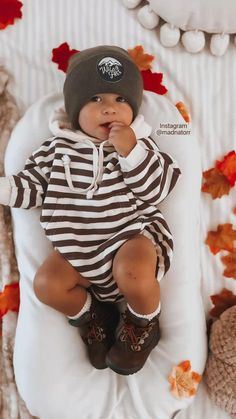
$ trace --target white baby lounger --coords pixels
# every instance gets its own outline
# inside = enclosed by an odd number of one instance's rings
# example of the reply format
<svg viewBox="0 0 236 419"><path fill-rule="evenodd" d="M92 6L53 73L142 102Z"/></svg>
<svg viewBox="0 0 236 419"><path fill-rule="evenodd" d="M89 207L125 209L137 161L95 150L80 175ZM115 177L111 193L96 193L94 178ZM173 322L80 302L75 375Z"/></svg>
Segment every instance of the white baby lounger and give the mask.
<svg viewBox="0 0 236 419"><path fill-rule="evenodd" d="M200 292L199 219L199 208L201 173L199 152L196 141L191 133L180 133L181 127L175 135L169 127L167 135L159 135L160 124L184 124L183 120L177 109L166 98L150 92L145 92L141 111L147 121L154 128L152 136L163 151L169 152L179 163L182 175L175 188L160 206L173 234L174 240L174 258L170 269L161 282L162 311L160 321L162 336L159 344L152 352L143 369L133 376L121 376L108 369L100 371L93 368L88 361L85 347L76 328L70 326L65 316L38 301L33 292L32 283L36 270L53 248L47 239L39 222L40 209L34 210L12 209L14 228L14 238L20 277L21 302L16 335L14 357L14 364L16 380L19 391L32 415L46 419L171 419L175 413L188 405L193 398L178 400L171 394L168 379L173 366L185 360L189 360L193 370L201 374L204 368L206 356L206 339L205 320ZM50 135L48 122L51 112L62 105L62 95L54 94L44 98L29 109L14 130L6 153L6 175L15 174L23 168L26 158Z"/></svg>

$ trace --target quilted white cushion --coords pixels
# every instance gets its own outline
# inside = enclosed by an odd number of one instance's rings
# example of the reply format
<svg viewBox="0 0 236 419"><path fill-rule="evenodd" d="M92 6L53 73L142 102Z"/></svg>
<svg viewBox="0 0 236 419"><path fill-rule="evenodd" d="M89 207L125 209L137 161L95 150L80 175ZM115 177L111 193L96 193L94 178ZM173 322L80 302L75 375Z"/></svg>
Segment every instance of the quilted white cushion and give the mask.
<svg viewBox="0 0 236 419"><path fill-rule="evenodd" d="M236 33L236 21L235 17L236 11L236 4L235 0L174 0L176 1L168 0L150 0L150 6L155 12L167 22L172 24L184 30L189 30L196 29L203 30L210 33Z"/></svg>
<svg viewBox="0 0 236 419"><path fill-rule="evenodd" d="M201 52L206 44L205 32L212 35L208 38L208 43L211 53L216 56L223 56L230 44L230 34L236 34L236 22L235 18L236 6L235 0L178 0L174 1L168 0L147 0L149 4L146 4L138 10L137 16L140 23L147 29L153 29L157 27L161 17L165 22L160 29L160 41L163 46L168 47L173 47L177 45L180 39L186 50L191 53ZM142 5L142 0L123 0L123 4L128 8L134 8L139 5ZM236 36L234 36L234 43L236 43ZM180 29L185 32L181 35Z"/></svg>
<svg viewBox="0 0 236 419"><path fill-rule="evenodd" d="M84 345L81 341L77 329L70 326L64 316L38 301L33 292L32 283L36 270L52 249L39 223L40 210L12 209L16 252L20 274L21 303L15 343L14 362L16 380L19 391L32 415L45 419L96 419L100 418L121 419L142 419L146 418L171 419L175 412L187 406L194 398L178 400L170 393L168 379L172 366L184 360L190 360L193 370L201 374L204 368L206 357L206 339L205 320L200 292L199 221L199 205L201 174L199 151L194 135L180 134L159 135L155 131L160 128L160 123L166 124L171 123L184 124L183 120L176 108L164 97L148 92L144 98L141 111L154 129L153 134L161 149L171 153L179 163L183 175L174 190L160 206L173 233L175 246L174 259L170 270L161 282L162 311L160 321L162 336L158 347L153 350L144 368L135 375L126 377L118 375L108 369L101 371L95 370L88 362ZM48 127L48 119L51 111L62 104L61 95L55 94L42 99L28 110L13 132L6 154L6 174L13 174L23 168L25 160L50 134Z"/></svg>

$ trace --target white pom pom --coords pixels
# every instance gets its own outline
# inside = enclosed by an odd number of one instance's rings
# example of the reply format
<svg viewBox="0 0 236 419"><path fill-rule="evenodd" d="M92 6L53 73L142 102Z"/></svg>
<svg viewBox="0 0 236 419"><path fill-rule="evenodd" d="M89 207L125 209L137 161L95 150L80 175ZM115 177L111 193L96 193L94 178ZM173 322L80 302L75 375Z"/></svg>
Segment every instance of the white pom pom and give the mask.
<svg viewBox="0 0 236 419"><path fill-rule="evenodd" d="M205 37L203 32L201 31L196 30L194 31L186 31L182 36L182 42L186 50L191 53L196 53L200 51L204 48L205 44Z"/></svg>
<svg viewBox="0 0 236 419"><path fill-rule="evenodd" d="M218 56L223 56L226 51L228 47L230 38L229 35L230 34L215 34L211 36L210 47L210 49L213 55Z"/></svg>
<svg viewBox="0 0 236 419"><path fill-rule="evenodd" d="M163 46L168 47L173 47L177 45L179 41L180 37L180 30L172 25L168 23L165 23L165 24L161 26L160 33L160 40Z"/></svg>
<svg viewBox="0 0 236 419"><path fill-rule="evenodd" d="M145 5L145 6L141 8L138 12L137 16L139 21L145 28L149 29L153 29L158 26L159 20L159 16L153 11L151 9L149 5Z"/></svg>
<svg viewBox="0 0 236 419"><path fill-rule="evenodd" d="M135 8L136 7L140 4L142 0L123 0L123 4L126 8L131 9Z"/></svg>

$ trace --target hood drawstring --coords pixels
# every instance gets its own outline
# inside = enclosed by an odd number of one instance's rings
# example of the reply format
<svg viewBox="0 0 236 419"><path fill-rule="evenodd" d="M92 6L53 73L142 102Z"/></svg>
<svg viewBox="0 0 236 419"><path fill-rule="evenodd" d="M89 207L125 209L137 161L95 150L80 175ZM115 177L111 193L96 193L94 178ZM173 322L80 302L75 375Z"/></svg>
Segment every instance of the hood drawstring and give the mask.
<svg viewBox="0 0 236 419"><path fill-rule="evenodd" d="M93 178L89 187L85 189L75 188L73 184L70 169L71 158L66 154L61 158L64 166L66 179L69 187L72 190L82 194L86 194L86 199L91 199L98 188L103 176L103 168L104 154L103 149L105 144L109 143L109 139L96 146L93 141L90 140L87 135L78 130L76 131L71 130L71 125L65 112L64 109L59 109L58 111L54 111L50 118L49 125L50 130L56 138L58 137L63 138L67 138L75 142L87 143L93 150ZM130 126L135 133L137 140L143 138L148 137L151 133L152 129L144 120L143 115L139 114L135 119ZM115 150L111 144L111 149Z"/></svg>
<svg viewBox="0 0 236 419"><path fill-rule="evenodd" d="M93 158L92 156L93 164L93 178L91 183L89 187L85 189L75 188L73 184L70 169L70 164L71 160L68 155L63 155L62 160L65 170L65 174L68 185L70 188L72 190L83 194L86 193L86 199L92 199L94 193L97 189L102 179L103 173L104 151L104 145L110 141L108 139L100 144L99 149L95 146L93 142L88 139L84 139L84 143L85 142L92 147L93 151Z"/></svg>

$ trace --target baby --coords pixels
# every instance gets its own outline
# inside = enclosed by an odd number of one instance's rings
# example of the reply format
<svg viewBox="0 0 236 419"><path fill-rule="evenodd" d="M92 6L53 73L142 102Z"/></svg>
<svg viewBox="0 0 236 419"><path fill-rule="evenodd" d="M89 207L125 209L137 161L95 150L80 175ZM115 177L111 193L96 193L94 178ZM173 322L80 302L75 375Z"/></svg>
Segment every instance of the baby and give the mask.
<svg viewBox="0 0 236 419"><path fill-rule="evenodd" d="M161 152L150 136L151 128L138 113L142 99L143 87L141 74L127 52L117 46L99 46L75 54L70 60L64 87L65 112L61 111L55 113L49 125L54 136L50 138L27 160L24 170L15 175L0 179L0 202L11 207L31 208L42 206L41 223L54 249L38 270L33 283L35 294L40 301L66 315L70 324L79 328L83 340L87 346L90 362L97 369L110 368L120 374L126 375L135 373L141 369L149 355L160 339L159 321L160 307L160 293L159 282L169 268L173 250L172 237L166 222L157 206L172 190L180 174L178 166L168 154ZM126 310L121 313L117 306L120 301L126 302Z"/></svg>

